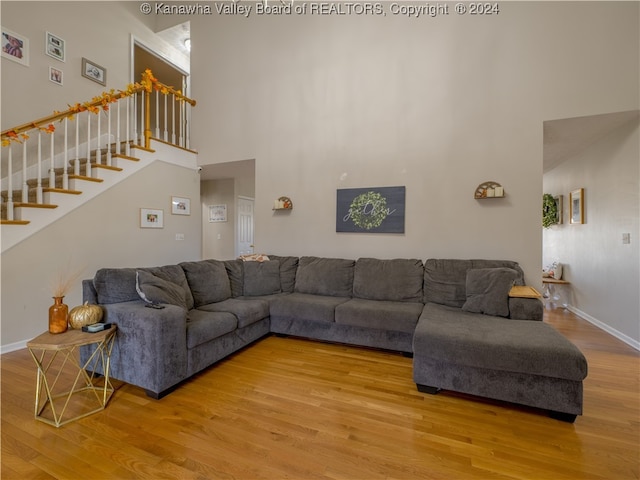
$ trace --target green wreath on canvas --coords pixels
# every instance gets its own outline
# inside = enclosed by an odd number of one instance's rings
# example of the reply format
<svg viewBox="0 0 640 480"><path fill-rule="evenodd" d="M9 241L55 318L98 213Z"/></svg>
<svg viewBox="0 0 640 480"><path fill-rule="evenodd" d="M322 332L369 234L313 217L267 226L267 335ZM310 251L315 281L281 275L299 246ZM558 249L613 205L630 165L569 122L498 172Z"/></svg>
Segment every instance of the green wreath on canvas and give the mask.
<svg viewBox="0 0 640 480"><path fill-rule="evenodd" d="M543 196L542 217L543 215L542 224L544 228L548 228L553 225L558 224L558 206L554 198L551 194L544 194Z"/></svg>
<svg viewBox="0 0 640 480"><path fill-rule="evenodd" d="M359 227L368 230L375 228L381 225L388 215L386 200L383 196L376 192L370 191L354 198L349 209L353 223Z"/></svg>

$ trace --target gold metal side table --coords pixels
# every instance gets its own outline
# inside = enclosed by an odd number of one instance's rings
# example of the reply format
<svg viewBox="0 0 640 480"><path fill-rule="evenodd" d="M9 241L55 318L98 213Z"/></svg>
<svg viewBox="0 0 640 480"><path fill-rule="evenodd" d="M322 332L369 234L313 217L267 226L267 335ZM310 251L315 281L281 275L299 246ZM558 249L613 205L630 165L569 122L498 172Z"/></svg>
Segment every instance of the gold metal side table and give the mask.
<svg viewBox="0 0 640 480"><path fill-rule="evenodd" d="M116 335L116 326L112 324L111 328L95 333L82 332L81 330L70 330L61 334L52 334L45 332L27 343L28 349L37 366L37 376L35 400L35 415L36 419L57 427L100 411L105 408L114 391L109 377L110 357ZM85 363L81 365L78 351L81 346L96 344L95 349ZM95 370L101 370L105 375L98 375ZM63 420L65 413L73 416ZM69 387L74 372L75 378ZM70 376L68 369L74 370Z"/></svg>

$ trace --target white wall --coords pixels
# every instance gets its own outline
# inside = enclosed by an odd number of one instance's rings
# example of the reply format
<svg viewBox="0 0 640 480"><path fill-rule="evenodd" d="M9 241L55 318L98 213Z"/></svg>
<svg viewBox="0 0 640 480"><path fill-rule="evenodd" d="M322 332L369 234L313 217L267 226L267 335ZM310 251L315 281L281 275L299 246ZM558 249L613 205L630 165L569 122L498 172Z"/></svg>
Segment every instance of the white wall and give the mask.
<svg viewBox="0 0 640 480"><path fill-rule="evenodd" d="M542 193L542 128L543 120L634 109L638 107L638 4L633 2L535 3L504 2L497 17L449 16L414 19L397 16L319 15L250 16L210 15L191 19L193 95L200 102L194 113L193 145L200 153L201 162L225 162L239 158L256 158L256 244L265 252L335 256L505 258L520 261L530 284L540 286L539 272L541 263L540 204ZM336 188L406 185L406 233L402 235L336 234L335 229ZM472 199L476 186L487 179L502 183L508 196L502 200L482 202ZM292 198L295 208L288 216L273 216L272 201L283 194Z"/></svg>
<svg viewBox="0 0 640 480"><path fill-rule="evenodd" d="M544 254L543 261L545 266L554 261L564 263L563 278L571 282L572 295L570 309L608 330L628 343L640 349L640 228L640 157L638 120L625 125L544 175L544 192L564 196L563 224L543 230ZM569 225L569 192L578 188L584 188L585 223L581 225ZM631 233L631 244L622 244L622 233Z"/></svg>

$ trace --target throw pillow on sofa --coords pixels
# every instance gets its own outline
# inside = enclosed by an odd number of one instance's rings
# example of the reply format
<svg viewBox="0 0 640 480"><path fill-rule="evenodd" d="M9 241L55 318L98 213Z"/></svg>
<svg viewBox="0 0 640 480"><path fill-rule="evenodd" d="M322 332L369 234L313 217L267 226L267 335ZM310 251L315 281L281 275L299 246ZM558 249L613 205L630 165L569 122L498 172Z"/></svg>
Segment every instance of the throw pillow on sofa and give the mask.
<svg viewBox="0 0 640 480"><path fill-rule="evenodd" d="M188 310L188 303L186 298L185 291L182 287L172 282L163 279L146 271L137 270L136 275L136 289L141 299L148 303L164 303L179 306Z"/></svg>
<svg viewBox="0 0 640 480"><path fill-rule="evenodd" d="M468 270L466 278L466 294L467 298L461 309L465 311L505 317L509 317L509 292L515 281L520 277L516 270L509 268L483 268L481 269L472 269Z"/></svg>

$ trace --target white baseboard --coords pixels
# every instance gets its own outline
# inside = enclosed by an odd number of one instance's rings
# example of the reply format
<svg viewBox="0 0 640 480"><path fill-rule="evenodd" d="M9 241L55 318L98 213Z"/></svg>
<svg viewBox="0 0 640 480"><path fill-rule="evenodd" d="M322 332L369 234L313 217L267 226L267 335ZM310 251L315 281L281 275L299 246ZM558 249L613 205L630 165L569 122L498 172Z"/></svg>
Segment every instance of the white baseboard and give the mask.
<svg viewBox="0 0 640 480"><path fill-rule="evenodd" d="M3 354L26 348L28 340L22 340L24 341L17 342L10 344L6 345L2 345L0 348L0 354Z"/></svg>
<svg viewBox="0 0 640 480"><path fill-rule="evenodd" d="M573 313L589 322L627 344L633 348L640 351L640 342L628 336L595 318L578 309L571 305L567 305L566 308Z"/></svg>

